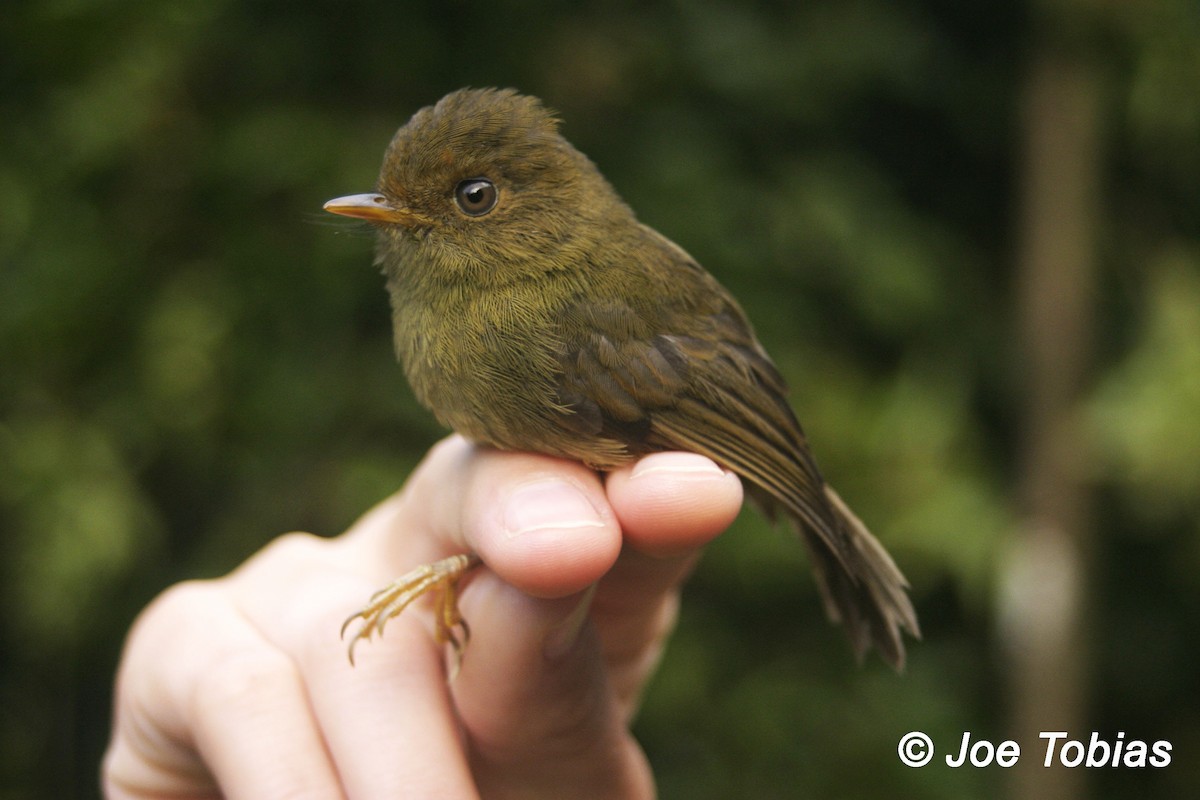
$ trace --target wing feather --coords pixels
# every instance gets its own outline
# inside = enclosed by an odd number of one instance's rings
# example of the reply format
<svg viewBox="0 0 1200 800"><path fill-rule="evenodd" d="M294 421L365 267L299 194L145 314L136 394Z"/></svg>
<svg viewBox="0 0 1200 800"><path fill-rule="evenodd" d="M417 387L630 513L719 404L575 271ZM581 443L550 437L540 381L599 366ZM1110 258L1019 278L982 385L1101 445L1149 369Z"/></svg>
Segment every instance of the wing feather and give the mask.
<svg viewBox="0 0 1200 800"><path fill-rule="evenodd" d="M873 643L893 666L902 667L904 656L901 628L919 636L915 614L906 593L907 583L881 545L824 481L808 448L803 431L786 400L784 381L753 335L751 327L735 301L710 276L690 261L673 276L689 276L665 302L662 292L644 292L657 300L653 308L639 308L634 300L598 304L590 297L564 312L585 319L585 325L569 326L578 333L563 345L558 391L564 428L585 432L605 443L605 460L593 457L593 466L606 469L648 452L679 449L700 453L739 474L750 486L751 494L773 517L782 510L805 539L828 616L843 623L859 656ZM664 250L664 257L677 257L683 250Z"/></svg>

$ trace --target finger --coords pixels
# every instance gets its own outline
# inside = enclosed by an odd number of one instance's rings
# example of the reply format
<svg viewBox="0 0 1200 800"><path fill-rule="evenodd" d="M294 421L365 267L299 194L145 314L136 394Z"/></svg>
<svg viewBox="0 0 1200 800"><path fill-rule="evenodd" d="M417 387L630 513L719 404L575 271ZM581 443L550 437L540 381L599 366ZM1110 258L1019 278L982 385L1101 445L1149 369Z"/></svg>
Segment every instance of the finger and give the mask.
<svg viewBox="0 0 1200 800"><path fill-rule="evenodd" d="M416 566L465 551L477 552L488 566L509 583L533 595L554 597L574 593L595 581L611 567L621 549L621 531L608 503L599 475L579 463L536 454L508 452L474 446L456 434L437 444L410 478L399 500L397 527L359 525L345 537L349 540L370 537L376 540L363 545L377 552L374 566L388 580Z"/></svg>
<svg viewBox="0 0 1200 800"><path fill-rule="evenodd" d="M646 456L631 466L617 470L609 475L606 488L612 509L620 521L627 546L615 568L606 576L603 598L606 613L622 612L632 616L649 616L642 612L676 586L687 574L699 550L729 526L740 511L743 495L740 479L733 473L718 466L706 457L686 452L664 452Z"/></svg>
<svg viewBox="0 0 1200 800"><path fill-rule="evenodd" d="M684 452L662 452L645 456L633 465L611 472L606 483L608 497L620 521L626 543L641 552L656 556L683 554L701 548L730 525L740 510L743 498L742 484L736 474L719 466L705 456Z"/></svg>
<svg viewBox="0 0 1200 800"><path fill-rule="evenodd" d="M470 746L471 764L478 779L503 795L505 787L535 796L559 797L564 784L585 788L596 796L638 797L652 794L652 780L639 748L629 735L606 680L596 638L585 630L591 586L611 568L620 551L621 533L598 475L577 463L536 455L479 449L464 463L459 535L481 555L490 569L476 576L462 597L461 606L473 635L461 669L450 688Z"/></svg>
<svg viewBox="0 0 1200 800"><path fill-rule="evenodd" d="M103 765L106 796L117 798L145 798L171 796L332 798L342 796L337 777L325 749L292 662L265 642L230 603L216 583L195 582L170 589L145 611L132 631L118 676L114 735Z"/></svg>
<svg viewBox="0 0 1200 800"><path fill-rule="evenodd" d="M611 506L621 523L627 547L613 570L605 578L597 612L605 616L605 625L620 624L638 626L662 624L653 611L687 575L700 549L734 522L744 497L739 477L702 456L680 452L662 452L645 457L635 464L610 473L606 486ZM628 640L632 634L623 630L619 638ZM618 632L605 630L606 640Z"/></svg>
<svg viewBox="0 0 1200 800"><path fill-rule="evenodd" d="M489 567L505 582L528 594L540 597L560 597L578 592L601 578L612 566L621 550L621 529L609 504L599 475L579 463L541 455L480 449L472 461L462 507L461 533Z"/></svg>
<svg viewBox="0 0 1200 800"><path fill-rule="evenodd" d="M373 643L369 658L360 658L352 668L338 634L346 609L360 604L374 586L375 578L364 576L378 556L360 543L385 540L382 534L360 537L358 546L294 533L279 539L230 578L245 613L262 634L290 656L307 690L311 708L348 797L471 797L475 794L446 687L443 657L420 615L402 614L390 623L386 637ZM398 534L402 506L388 501L370 514L358 525L377 526Z"/></svg>
<svg viewBox="0 0 1200 800"><path fill-rule="evenodd" d="M627 546L617 563L601 583L591 613L601 639L612 685L627 718L635 713L643 686L656 667L678 612L678 588L691 570L702 547L727 528L737 516L743 499L742 484L735 474L721 468L703 456L679 451L648 455L634 465L610 473L606 486L611 505L622 525Z"/></svg>
<svg viewBox="0 0 1200 800"><path fill-rule="evenodd" d="M587 620L592 590L552 600L531 597L490 574L483 574L473 586L470 607L475 632L461 670L451 687L469 744L472 768L480 782L502 795L561 798L564 786L571 786L577 796L625 798L653 797L653 780L643 754L625 726L625 720L608 683L597 640Z"/></svg>

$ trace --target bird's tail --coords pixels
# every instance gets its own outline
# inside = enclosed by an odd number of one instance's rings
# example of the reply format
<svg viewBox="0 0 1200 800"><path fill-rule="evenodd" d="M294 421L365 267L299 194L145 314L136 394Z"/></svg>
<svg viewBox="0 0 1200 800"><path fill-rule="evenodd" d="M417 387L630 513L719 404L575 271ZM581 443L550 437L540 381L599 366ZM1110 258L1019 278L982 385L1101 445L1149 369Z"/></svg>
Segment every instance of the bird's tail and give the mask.
<svg viewBox="0 0 1200 800"><path fill-rule="evenodd" d="M903 669L906 655L901 631L906 631L915 638L921 638L915 611L907 593L908 583L886 550L832 488L825 484L825 494L844 534L847 545L840 557L815 533L800 525L828 617L844 626L860 660L872 644L878 649L882 657L898 671Z"/></svg>

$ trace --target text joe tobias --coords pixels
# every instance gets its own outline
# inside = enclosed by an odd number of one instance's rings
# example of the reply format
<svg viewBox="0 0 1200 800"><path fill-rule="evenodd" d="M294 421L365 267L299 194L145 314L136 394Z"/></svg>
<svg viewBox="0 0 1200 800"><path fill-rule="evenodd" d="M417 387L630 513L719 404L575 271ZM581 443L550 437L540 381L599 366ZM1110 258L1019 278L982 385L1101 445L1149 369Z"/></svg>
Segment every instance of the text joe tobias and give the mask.
<svg viewBox="0 0 1200 800"><path fill-rule="evenodd" d="M1065 731L1043 731L1038 736L1045 743L1041 761L1045 768L1058 765L1069 768L1083 766L1091 768L1124 768L1167 767L1171 762L1172 743L1161 739L1152 743L1137 739L1126 740L1124 731L1118 732L1115 739L1106 739L1094 731L1088 740L1074 739ZM964 766L985 767L994 763L1002 767L1013 767L1023 754L1017 741L1007 740L997 745L985 739L972 740L970 732L964 732L956 752L945 755L945 763L954 769ZM920 731L913 731L901 738L898 748L899 759L911 768L924 766L932 760L935 750L931 738Z"/></svg>

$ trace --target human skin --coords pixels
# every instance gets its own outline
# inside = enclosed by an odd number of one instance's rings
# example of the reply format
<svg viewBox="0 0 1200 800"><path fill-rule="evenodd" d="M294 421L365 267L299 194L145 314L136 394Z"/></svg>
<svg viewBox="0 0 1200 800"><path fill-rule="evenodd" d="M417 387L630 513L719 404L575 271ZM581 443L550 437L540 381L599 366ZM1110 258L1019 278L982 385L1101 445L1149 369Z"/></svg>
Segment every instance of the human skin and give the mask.
<svg viewBox="0 0 1200 800"><path fill-rule="evenodd" d="M340 537L284 534L223 579L182 583L160 595L133 624L118 673L113 732L101 779L108 798L187 798L561 797L636 798L654 796L653 775L629 727L675 621L680 590L702 547L730 524L741 506L742 487L736 476L697 454L658 453L603 476L573 461L476 447L453 435L433 448L402 490L371 510ZM411 567L466 550L480 554L486 567L465 581L459 605L473 632L459 672L448 681L448 649L435 643L427 605L394 618L382 638L358 644L353 667L336 635L342 621L380 585Z"/></svg>

